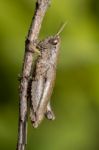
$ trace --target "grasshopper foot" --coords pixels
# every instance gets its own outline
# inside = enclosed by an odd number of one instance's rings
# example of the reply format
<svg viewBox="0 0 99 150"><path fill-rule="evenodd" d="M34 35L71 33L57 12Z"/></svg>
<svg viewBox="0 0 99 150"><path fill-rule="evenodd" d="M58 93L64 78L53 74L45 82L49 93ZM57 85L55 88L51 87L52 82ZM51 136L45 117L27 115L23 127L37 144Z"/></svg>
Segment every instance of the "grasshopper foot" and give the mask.
<svg viewBox="0 0 99 150"><path fill-rule="evenodd" d="M55 120L55 116L53 112L53 111L48 110L45 114L45 117L50 120Z"/></svg>

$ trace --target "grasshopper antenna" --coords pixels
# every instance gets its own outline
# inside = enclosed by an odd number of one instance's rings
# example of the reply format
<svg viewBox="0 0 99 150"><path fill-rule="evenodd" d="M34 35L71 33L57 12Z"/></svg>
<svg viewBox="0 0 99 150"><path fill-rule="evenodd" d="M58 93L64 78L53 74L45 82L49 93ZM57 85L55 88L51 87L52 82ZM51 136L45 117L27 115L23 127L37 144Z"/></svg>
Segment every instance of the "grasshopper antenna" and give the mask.
<svg viewBox="0 0 99 150"><path fill-rule="evenodd" d="M67 22L63 23L63 24L60 28L56 35L59 36L57 35L61 35L60 34L64 29L68 22Z"/></svg>

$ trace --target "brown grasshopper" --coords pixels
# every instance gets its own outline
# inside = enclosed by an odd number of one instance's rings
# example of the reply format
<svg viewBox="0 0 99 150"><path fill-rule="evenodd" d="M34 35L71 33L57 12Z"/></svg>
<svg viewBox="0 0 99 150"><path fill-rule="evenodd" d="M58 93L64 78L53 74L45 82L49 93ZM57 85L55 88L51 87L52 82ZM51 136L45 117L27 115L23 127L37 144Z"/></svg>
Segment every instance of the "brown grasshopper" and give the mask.
<svg viewBox="0 0 99 150"><path fill-rule="evenodd" d="M60 33L63 29L65 25L66 24L64 24L59 31L55 36L51 36L43 40L37 44L37 49L39 49L40 54L37 60L35 67L35 72L33 76L33 79L31 87L31 98L30 113L30 117L34 128L37 128L39 124L40 124L43 119L44 115L49 119L54 121L55 117L50 105L50 100L52 93L55 81L56 74L56 70L58 57L60 46L60 37L59 35Z"/></svg>

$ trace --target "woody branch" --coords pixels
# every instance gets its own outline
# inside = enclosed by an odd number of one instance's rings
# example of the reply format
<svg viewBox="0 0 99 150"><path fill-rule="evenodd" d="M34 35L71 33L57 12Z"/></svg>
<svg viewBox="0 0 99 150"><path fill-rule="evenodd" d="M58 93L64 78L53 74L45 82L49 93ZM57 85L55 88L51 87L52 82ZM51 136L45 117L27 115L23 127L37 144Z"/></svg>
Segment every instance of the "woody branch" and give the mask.
<svg viewBox="0 0 99 150"><path fill-rule="evenodd" d="M18 139L17 146L16 150L25 150L26 145L27 141L27 103L28 105L27 98L27 94L29 81L31 70L32 63L33 59L33 54L35 51L36 46L36 42L35 42L38 38L42 23L44 17L48 7L51 1L52 0L37 0L36 5L35 11L30 28L28 34L25 44L25 49L24 60L22 70L22 77L20 83L19 100L19 117L18 134Z"/></svg>

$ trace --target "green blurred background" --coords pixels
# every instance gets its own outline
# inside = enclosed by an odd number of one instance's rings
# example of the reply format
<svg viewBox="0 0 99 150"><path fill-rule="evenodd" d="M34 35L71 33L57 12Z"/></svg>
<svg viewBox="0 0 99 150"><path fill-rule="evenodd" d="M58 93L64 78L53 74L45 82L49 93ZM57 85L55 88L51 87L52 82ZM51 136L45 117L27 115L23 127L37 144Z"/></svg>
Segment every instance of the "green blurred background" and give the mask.
<svg viewBox="0 0 99 150"><path fill-rule="evenodd" d="M52 0L52 5L48 10L44 20L40 35L40 39L45 38L45 37L56 33L62 23L66 21L68 22L67 26L61 35L62 41L58 65L56 84L54 90L52 98L52 103L56 116L56 120L53 122L48 121L45 119L42 123L38 129L33 129L31 125L29 119L28 132L28 141L27 150L95 150L99 150L99 0ZM21 70L23 60L24 50L24 43L31 21L34 12L35 2L34 0L0 0L0 150L14 150L16 146L17 137L18 117L18 84L17 77Z"/></svg>

